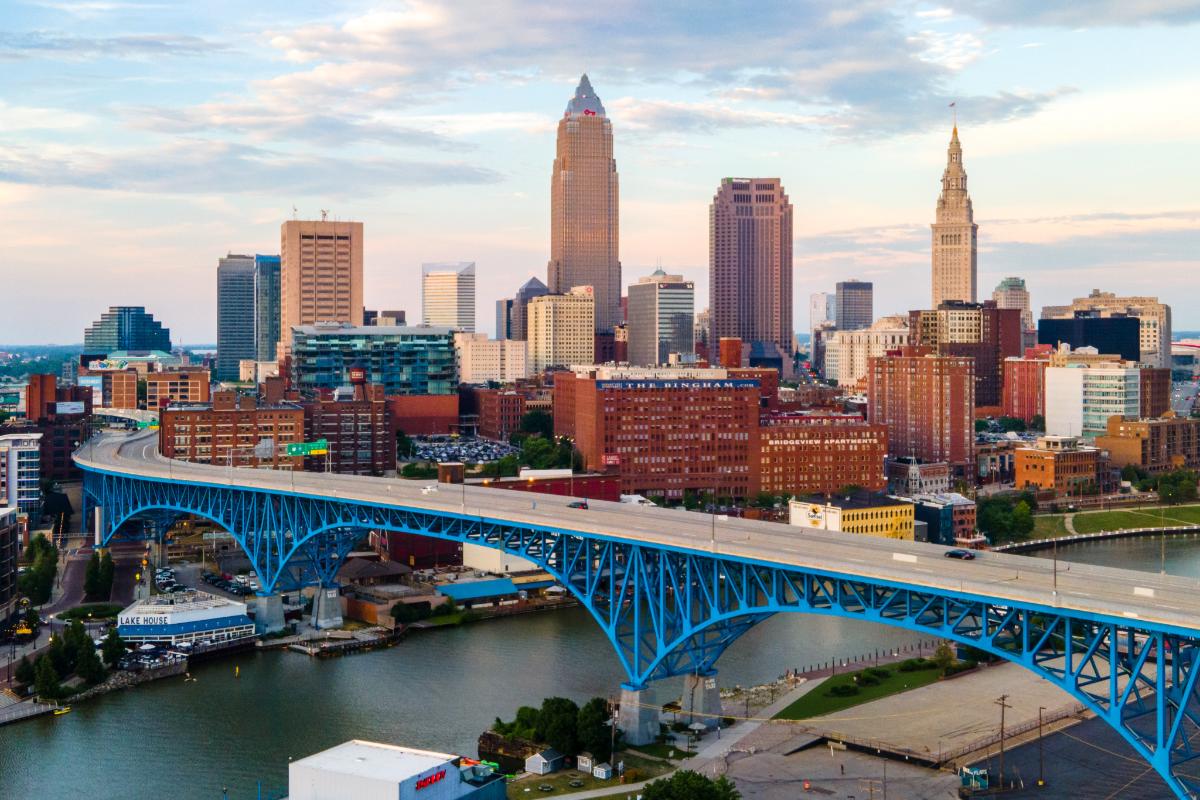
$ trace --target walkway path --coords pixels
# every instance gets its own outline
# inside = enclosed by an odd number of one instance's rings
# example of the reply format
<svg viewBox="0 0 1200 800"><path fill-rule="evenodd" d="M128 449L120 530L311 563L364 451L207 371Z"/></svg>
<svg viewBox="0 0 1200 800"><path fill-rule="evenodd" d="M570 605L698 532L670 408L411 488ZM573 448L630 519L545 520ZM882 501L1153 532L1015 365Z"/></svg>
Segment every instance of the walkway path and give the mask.
<svg viewBox="0 0 1200 800"><path fill-rule="evenodd" d="M1073 535L1078 533L1074 526L1074 521L1075 513L1069 513L1064 515L1063 520L1064 527L1068 533Z"/></svg>

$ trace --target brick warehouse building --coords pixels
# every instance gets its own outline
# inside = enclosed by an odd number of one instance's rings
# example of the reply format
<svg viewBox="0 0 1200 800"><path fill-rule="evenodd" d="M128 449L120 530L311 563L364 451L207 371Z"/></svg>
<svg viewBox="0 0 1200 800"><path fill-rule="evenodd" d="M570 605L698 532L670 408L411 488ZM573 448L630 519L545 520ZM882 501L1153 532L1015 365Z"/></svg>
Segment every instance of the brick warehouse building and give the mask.
<svg viewBox="0 0 1200 800"><path fill-rule="evenodd" d="M975 405L992 413L1000 413L1002 402L1005 360L1022 354L1022 329L1019 309L999 309L992 300L981 303L947 301L934 310L916 310L909 313L909 327L912 346L929 346L937 355L971 357L974 361Z"/></svg>
<svg viewBox="0 0 1200 800"><path fill-rule="evenodd" d="M888 454L896 458L913 457L924 462L948 462L957 473L964 474L974 468L974 360L966 357L932 355L929 348L907 346L885 356L871 359L868 371L868 422L888 426Z"/></svg>
<svg viewBox="0 0 1200 800"><path fill-rule="evenodd" d="M526 394L510 390L488 389L474 389L473 393L478 419L478 435L485 438L507 442L511 435L519 429L522 418L526 411Z"/></svg>
<svg viewBox="0 0 1200 800"><path fill-rule="evenodd" d="M557 372L554 387L555 434L572 436L588 470L615 470L621 475L622 491L681 499L685 491L714 492L720 497L750 498L758 492L758 422L761 390L758 380L721 377L689 377L719 372L706 370L680 371L680 378L663 378L650 371L645 378L632 371L628 377L597 378L606 371Z"/></svg>
<svg viewBox="0 0 1200 800"><path fill-rule="evenodd" d="M379 475L396 468L396 440L391 416L382 386L362 383L362 374L351 370L352 394L323 390L319 399L303 403L305 440L310 442L324 439L329 443L328 454L307 457L304 468L309 471L329 471L340 474Z"/></svg>
<svg viewBox="0 0 1200 800"><path fill-rule="evenodd" d="M1048 366L1051 347L1047 345L1040 345L1033 348L1027 348L1023 357L1009 357L1005 359L1003 366L1002 412L1003 416L1021 419L1028 424L1036 416L1045 416L1045 370Z"/></svg>
<svg viewBox="0 0 1200 800"><path fill-rule="evenodd" d="M830 414L817 416L779 416L765 418L759 432L761 460L760 490L776 495L791 494L831 494L848 485L856 485L873 492L885 489L884 461L887 454L888 434L886 426L865 423L859 415Z"/></svg>
<svg viewBox="0 0 1200 800"><path fill-rule="evenodd" d="M165 457L224 466L231 463L235 466L268 467L278 469L301 469L303 459L299 456L289 457L285 455L286 444L304 442L304 410L293 402L260 406L254 397L238 397L234 391L219 391L214 393L212 403L165 408L161 413L160 450ZM263 438L272 438L275 444L273 458L260 460L253 451Z"/></svg>

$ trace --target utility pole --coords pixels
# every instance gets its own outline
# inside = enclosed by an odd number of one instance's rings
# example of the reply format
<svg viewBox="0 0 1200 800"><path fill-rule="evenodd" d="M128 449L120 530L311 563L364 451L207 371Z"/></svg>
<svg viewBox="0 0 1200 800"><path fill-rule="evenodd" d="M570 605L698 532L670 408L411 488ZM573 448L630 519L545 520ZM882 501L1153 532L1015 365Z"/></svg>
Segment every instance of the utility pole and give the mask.
<svg viewBox="0 0 1200 800"><path fill-rule="evenodd" d="M1038 733L1039 755L1039 772L1037 784L1040 788L1045 785L1044 776L1043 729L1043 713L1046 707L1039 707L1038 714Z"/></svg>
<svg viewBox="0 0 1200 800"><path fill-rule="evenodd" d="M1007 702L1009 696L1003 693L994 703L1000 706L1001 711L1000 728L999 776L999 787L1003 792L1004 782L1005 736L1005 710L1012 707Z"/></svg>

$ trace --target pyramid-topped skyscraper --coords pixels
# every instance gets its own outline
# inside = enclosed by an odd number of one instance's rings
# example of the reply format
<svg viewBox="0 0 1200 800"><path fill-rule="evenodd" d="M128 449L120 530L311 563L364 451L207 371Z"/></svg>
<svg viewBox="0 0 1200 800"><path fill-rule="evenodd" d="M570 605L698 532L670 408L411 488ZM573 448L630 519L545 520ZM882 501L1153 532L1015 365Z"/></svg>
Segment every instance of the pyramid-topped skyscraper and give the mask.
<svg viewBox="0 0 1200 800"><path fill-rule="evenodd" d="M942 303L949 300L977 302L977 226L974 222L972 204L967 188L967 178L962 159L962 149L955 124L947 153L947 165L942 176L942 188L937 204L935 222L932 226L932 302L935 309Z"/></svg>
<svg viewBox="0 0 1200 800"><path fill-rule="evenodd" d="M548 285L552 293L565 293L575 286L593 286L595 301L595 324L597 332L608 333L621 321L621 267L619 259L619 194L618 175L613 154L612 125L586 74L581 79L558 125L556 157L553 165L551 199L551 255L548 267Z"/></svg>

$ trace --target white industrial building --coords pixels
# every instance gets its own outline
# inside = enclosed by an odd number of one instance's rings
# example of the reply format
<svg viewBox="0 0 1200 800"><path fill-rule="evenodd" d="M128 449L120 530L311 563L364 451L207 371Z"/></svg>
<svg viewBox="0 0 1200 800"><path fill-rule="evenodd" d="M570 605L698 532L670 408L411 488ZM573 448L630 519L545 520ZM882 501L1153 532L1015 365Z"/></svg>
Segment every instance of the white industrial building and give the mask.
<svg viewBox="0 0 1200 800"><path fill-rule="evenodd" d="M505 800L506 780L489 767L459 756L360 740L352 740L289 764L289 796L290 800L422 800Z"/></svg>
<svg viewBox="0 0 1200 800"><path fill-rule="evenodd" d="M118 615L118 633L127 642L138 644L147 643L159 643L175 646L200 642L218 643L254 636L254 625L247 615L246 604L198 591L188 591L182 593L158 595L137 601Z"/></svg>
<svg viewBox="0 0 1200 800"><path fill-rule="evenodd" d="M1058 436L1080 436L1091 438L1106 432L1108 417L1116 415L1132 418L1140 417L1140 390L1141 372L1134 364L1123 362L1099 362L1047 367L1045 371L1045 417L1047 434Z"/></svg>

